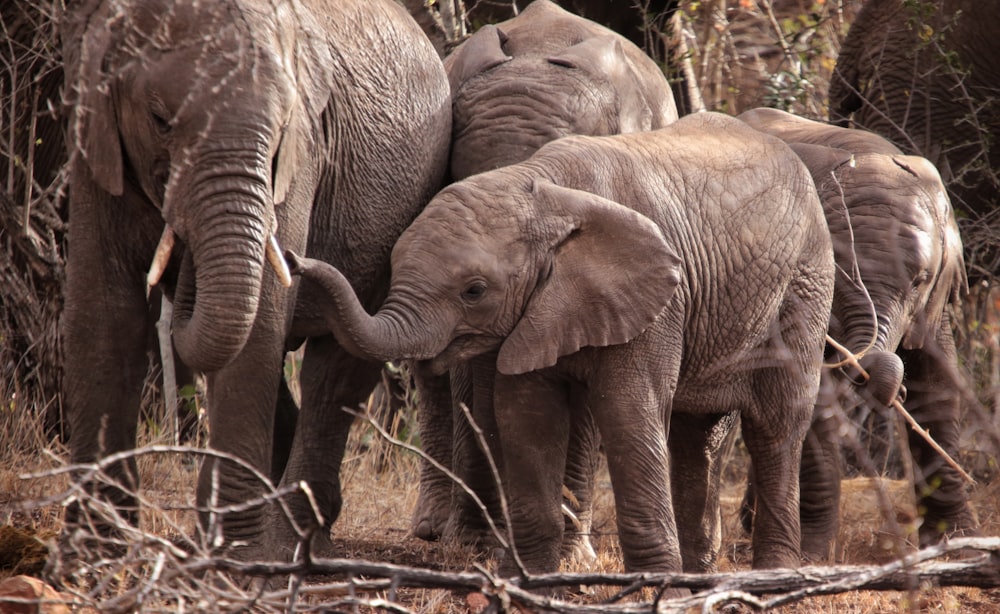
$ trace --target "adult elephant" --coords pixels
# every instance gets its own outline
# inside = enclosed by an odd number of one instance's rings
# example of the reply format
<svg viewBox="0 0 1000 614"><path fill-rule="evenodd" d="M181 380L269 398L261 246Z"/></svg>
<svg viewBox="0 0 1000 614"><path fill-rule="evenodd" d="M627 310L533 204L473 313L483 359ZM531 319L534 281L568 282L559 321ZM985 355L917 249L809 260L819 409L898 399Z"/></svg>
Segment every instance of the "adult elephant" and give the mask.
<svg viewBox="0 0 1000 614"><path fill-rule="evenodd" d="M330 294L327 322L344 345L362 357L423 359L439 372L470 357L495 352L498 371L493 397L515 545L528 572L556 570L564 527L560 506L571 423L589 411L598 425L615 493L619 534L627 570L681 570L678 525L689 531L688 518L673 519L665 430L673 413L691 413L718 421L737 414L757 470L758 488L773 504L759 514L753 537L755 567L796 566L799 560L797 471L817 385L833 284L833 256L822 212L805 167L783 143L718 114L697 114L657 131L605 137L567 137L546 145L525 162L470 177L441 191L396 243L389 296L374 316L367 313L342 273L316 260L293 258L293 267ZM694 484L710 478L706 473L684 476Z"/></svg>
<svg viewBox="0 0 1000 614"><path fill-rule="evenodd" d="M182 361L207 375L211 448L238 457L267 475L284 349L308 337L302 374L302 411L284 478L286 483L309 482L327 530L340 510L339 469L351 418L336 408L357 405L377 382L379 365L351 357L316 324L308 294L292 286L277 244L293 247L342 267L362 300L378 305L385 291L391 245L440 185L445 171L450 123L450 96L441 61L410 16L390 0L271 1L267 0L101 2L89 0L66 14L63 32L68 92L73 109L70 137L70 224L63 340L65 355L65 405L69 419L72 462L87 462L134 447L141 386L146 367L147 284L161 286L174 303L173 339ZM239 556L270 558L295 545L289 523L266 521L266 508L230 510L221 517L221 533ZM251 473L230 463L205 462L198 479L199 504L223 507L252 499L265 489ZM135 521L136 466L132 460L115 465L111 474L124 488L100 488L100 494ZM314 526L309 505L301 496L289 502L296 522ZM85 522L89 508L75 503L65 515L69 527ZM328 531L317 532L318 545L327 546ZM204 512L203 522L220 516Z"/></svg>
<svg viewBox="0 0 1000 614"><path fill-rule="evenodd" d="M827 558L838 529L843 416L838 413L839 377L859 383L865 399L876 407L886 408L906 387L905 407L950 455L956 457L959 444L959 415L962 383L948 312L967 290L962 245L952 209L938 172L925 158L904 155L884 138L866 131L841 128L772 109L756 109L738 116L750 126L789 142L811 171L824 207L839 271L835 287L829 334L857 356L871 378L866 382L849 370L825 370L811 430L805 442L800 480L803 555L816 561ZM925 547L947 535L976 533L977 524L962 477L922 437L911 431L908 444L913 457L915 498L923 520L919 528L920 544ZM744 523L749 523L749 507L744 507Z"/></svg>
<svg viewBox="0 0 1000 614"><path fill-rule="evenodd" d="M670 87L660 68L634 44L603 26L566 11L548 0L535 0L517 17L493 26L485 26L447 57L444 64L451 84L453 103L453 138L450 171L455 180L525 160L547 142L569 135L606 135L658 129L678 119ZM454 421L447 409L452 402L448 386L439 380L436 385L422 386L421 431L422 443L439 462L454 469L469 485L474 485L493 513L500 517L492 475L464 418ZM475 541L486 526L477 506L455 489L456 503L452 504L453 484L445 475L425 463L421 478L421 489L412 524L414 535L432 540L448 534L464 541ZM488 398L495 369L487 356L455 369L457 398L472 408L477 423L491 422ZM567 469L567 486L574 492L586 525L592 491L587 449L595 444L585 428L575 449L585 456ZM495 445L492 453L499 459L501 452ZM453 449L452 424L456 429ZM425 385L434 380L419 378ZM579 544L587 552L590 544Z"/></svg>
<svg viewBox="0 0 1000 614"><path fill-rule="evenodd" d="M925 157L937 166L960 218L970 275L978 279L995 275L1000 265L1000 248L994 215L1000 201L1000 149L995 145L1000 136L1000 102L996 95L996 85L1000 80L1000 13L993 4L974 0L869 0L858 14L843 43L829 90L830 119L840 125L860 127L879 133L906 152Z"/></svg>

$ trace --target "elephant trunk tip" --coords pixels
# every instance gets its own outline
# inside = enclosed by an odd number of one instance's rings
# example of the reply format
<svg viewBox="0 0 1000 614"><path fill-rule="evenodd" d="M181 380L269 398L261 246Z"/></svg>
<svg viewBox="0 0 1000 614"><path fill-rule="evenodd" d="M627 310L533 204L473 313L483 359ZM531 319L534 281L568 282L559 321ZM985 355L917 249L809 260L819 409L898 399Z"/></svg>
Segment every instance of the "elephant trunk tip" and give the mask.
<svg viewBox="0 0 1000 614"><path fill-rule="evenodd" d="M293 250L285 250L284 255L290 274L294 276L298 276L303 275L306 267L305 267L301 257L296 254Z"/></svg>

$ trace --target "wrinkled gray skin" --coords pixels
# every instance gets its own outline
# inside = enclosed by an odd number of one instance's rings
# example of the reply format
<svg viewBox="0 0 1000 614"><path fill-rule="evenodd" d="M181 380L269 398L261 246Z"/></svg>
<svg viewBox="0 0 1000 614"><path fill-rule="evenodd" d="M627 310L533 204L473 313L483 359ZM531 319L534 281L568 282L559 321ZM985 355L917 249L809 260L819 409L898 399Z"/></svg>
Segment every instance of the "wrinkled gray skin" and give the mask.
<svg viewBox="0 0 1000 614"><path fill-rule="evenodd" d="M1000 206L1000 146L1000 101L997 97L997 85L1000 81L1000 14L995 3L976 0L924 0L918 3L901 0L868 0L858 14L842 46L829 89L830 119L842 126L862 127L882 135L907 153L926 157L938 168L956 210L963 213L961 221L971 278L978 279L996 274L1000 263L1000 244L995 231L983 220Z"/></svg>
<svg viewBox="0 0 1000 614"><path fill-rule="evenodd" d="M517 17L493 26L485 26L444 60L453 92L453 148L451 164L452 178L457 179L524 160L547 142L566 135L607 135L656 129L676 120L678 115L668 83L659 67L639 48L611 30L562 9L547 0L536 0Z"/></svg>
<svg viewBox="0 0 1000 614"><path fill-rule="evenodd" d="M481 29L445 59L453 96L453 137L451 172L454 180L525 160L545 143L567 135L605 135L656 129L678 119L669 84L658 66L635 45L605 27L566 11L548 0L535 0L516 18ZM452 421L448 383L422 376L421 440L425 450L445 466L452 467L468 484L473 485L496 519L500 516L491 473L464 416ZM478 507L445 475L426 463L421 478L420 496L411 525L414 535L431 540L447 535L466 541L476 541L486 526ZM482 408L492 388L493 366L479 359L458 367L452 375L458 401L464 401L480 424L492 422L492 416ZM582 523L586 524L591 496L593 429L575 422L580 460L569 465L565 482L578 498ZM494 445L492 452L498 459L501 451Z"/></svg>
<svg viewBox="0 0 1000 614"><path fill-rule="evenodd" d="M619 537L627 570L681 570L683 560L714 560L719 542L695 539L707 508L718 519L718 483L709 484L709 467L690 463L686 481L710 486L700 508L689 497L674 519L665 435L673 413L688 413L716 423L738 414L756 470L758 489L770 505L760 511L753 537L755 567L797 566L799 557L798 468L817 388L834 274L829 234L807 170L784 144L720 114L698 114L653 132L605 137L568 137L548 144L525 162L471 177L440 192L394 246L390 293L374 317L366 313L341 273L320 261L292 259L295 269L329 293L328 324L349 351L375 358L406 357L426 361L437 372L476 356L494 356L498 373L492 395L516 546L528 572L556 570L564 526L560 503L571 424L582 410L591 412L600 432L615 494ZM504 572L512 572L511 557L504 557ZM707 439L707 429L691 433Z"/></svg>
<svg viewBox="0 0 1000 614"><path fill-rule="evenodd" d="M771 109L755 109L738 116L752 127L787 141L810 169L825 210L838 266L829 334L852 352L863 354L860 363L872 378L866 382L850 369L825 371L811 429L805 441L801 477L802 550L805 557L816 560L828 559L839 521L841 424L837 379L846 377L861 384L859 391L869 404L885 409L906 386L905 407L952 457L957 457L959 438L958 422L962 385L947 309L956 305L967 289L961 241L947 194L936 169L922 157L904 155L882 137L866 131L840 128ZM921 546L931 544L948 535L975 533L977 524L961 476L935 453L920 436L910 433L918 508L924 520L919 529ZM871 299L848 277L854 269ZM836 362L842 358L833 353L829 361Z"/></svg>
<svg viewBox="0 0 1000 614"><path fill-rule="evenodd" d="M377 306L385 294L391 245L441 184L447 158L451 98L441 62L411 18L392 1L364 0L297 2L231 0L220 2L88 2L65 16L64 52L74 113L70 134L70 244L62 334L65 362L65 404L70 424L72 461L84 462L134 447L148 336L146 275L166 222L178 237L160 284L174 304L173 341L186 365L207 374L212 448L237 456L267 475L284 351L309 336L302 373L302 410L284 481L309 481L328 530L340 510L338 470L351 417L332 408L357 405L377 381L380 366L348 355L309 311L309 295L283 287L265 259L265 244L273 233L280 244L335 264L343 270L362 300ZM227 543L244 542L237 556L268 558L286 556L295 543L288 524L266 519L269 510L260 507L224 515L221 526ZM211 494L214 462L205 462L198 480L198 502L227 506L260 495L265 487L247 472L224 462L218 466L218 493ZM103 494L135 521L135 498L113 488ZM116 466L113 474L127 484L136 482L134 461ZM305 500L291 501L297 521L314 525ZM75 505L67 511L68 527L81 522L84 510ZM318 531L318 547L328 547L328 531Z"/></svg>

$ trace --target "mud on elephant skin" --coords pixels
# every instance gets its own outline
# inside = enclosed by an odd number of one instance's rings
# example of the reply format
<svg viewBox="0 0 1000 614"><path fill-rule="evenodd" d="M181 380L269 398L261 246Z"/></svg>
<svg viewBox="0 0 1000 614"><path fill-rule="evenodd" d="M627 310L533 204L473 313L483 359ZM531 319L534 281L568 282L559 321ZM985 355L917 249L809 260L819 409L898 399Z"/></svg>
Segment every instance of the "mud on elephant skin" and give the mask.
<svg viewBox="0 0 1000 614"><path fill-rule="evenodd" d="M825 221L806 169L787 145L722 115L699 113L658 131L606 137L568 137L546 145L527 161L469 178L442 190L395 244L389 296L373 317L366 312L340 271L319 261L291 257L296 271L329 294L327 324L351 351L375 358L405 357L425 361L439 371L475 356L494 355L498 371L492 396L516 547L529 572L556 570L564 525L560 507L571 423L582 409L591 411L606 451L617 505L619 537L627 570L681 570L682 560L714 561L719 543L691 536L717 528L719 500L689 497L677 502L676 521L668 477L666 432L673 412L714 419L738 413L763 496L774 503L761 513L753 537L755 567L794 566L799 562L798 473L801 449L816 393L833 285L833 256ZM710 468L693 460L687 480L709 483ZM697 490L707 497L718 489Z"/></svg>
<svg viewBox="0 0 1000 614"><path fill-rule="evenodd" d="M801 472L802 554L813 560L827 559L838 529L841 470L841 449L845 407L853 406L856 393L869 408L885 410L906 389L905 406L953 458L958 454L959 417L962 382L948 314L967 290L962 244L949 200L937 170L923 157L904 155L885 139L871 132L834 126L771 109L755 109L738 116L750 126L787 141L810 169L825 211L839 272L835 286L829 334L847 349L861 356L861 364L871 376L867 382L849 369L825 370L811 431L806 440ZM919 532L922 546L949 534L975 533L977 526L962 477L913 432L908 443L914 460L916 500L923 519ZM850 387L839 385L845 377L862 385ZM749 509L744 505L744 523L749 523Z"/></svg>
<svg viewBox="0 0 1000 614"><path fill-rule="evenodd" d="M523 161L548 141L567 135L605 135L661 128L678 118L669 84L658 66L636 46L603 26L566 11L548 0L535 0L518 16L494 26L485 26L447 57L444 64L452 86L453 116L452 178L457 181L476 173ZM493 476L475 438L461 413L452 420L451 403L465 402L478 423L490 424L493 418L478 400L490 395L494 368L486 359L477 359L454 369L450 378L417 378L421 393L420 430L425 450L440 463L453 469L486 503L495 519L500 517ZM413 534L423 539L456 539L463 542L477 542L487 528L478 507L442 473L426 463L422 471L420 494L411 525ZM580 444L573 449L582 453L567 469L566 484L578 500L580 520L586 528L592 491L592 459L586 449L594 446L593 429L574 422L574 437ZM566 546L589 558L593 553L582 531ZM498 462L502 453L494 444L491 451ZM452 394L449 388L452 383L463 395Z"/></svg>
<svg viewBox="0 0 1000 614"><path fill-rule="evenodd" d="M173 340L187 366L207 373L212 448L240 457L266 475L271 461L271 440L286 340L309 338L302 374L303 403L284 481L310 483L327 529L340 510L338 471L351 417L326 408L355 405L372 390L380 366L350 357L311 317L309 296L283 277L278 243L338 265L365 301L380 302L387 280L391 245L440 185L446 168L450 114L448 82L439 58L409 15L393 2L380 0L309 1L225 0L221 2L87 0L66 10L62 32L72 120L69 132L70 220L65 309L62 321L65 396L72 462L88 462L135 446L139 398L146 367L147 284L159 284L174 303ZM296 544L289 524L264 517L274 511L260 507L224 515L221 530L228 544L242 543L238 556L286 556ZM206 463L199 476L198 501L224 506L259 497L265 485L228 462L218 466L218 492L213 492L214 463ZM129 493L110 488L101 495L134 517L136 502ZM132 489L138 484L135 464L116 465L113 476ZM300 497L290 501L297 523L314 524L309 505ZM67 511L67 528L83 522L87 509L76 504Z"/></svg>

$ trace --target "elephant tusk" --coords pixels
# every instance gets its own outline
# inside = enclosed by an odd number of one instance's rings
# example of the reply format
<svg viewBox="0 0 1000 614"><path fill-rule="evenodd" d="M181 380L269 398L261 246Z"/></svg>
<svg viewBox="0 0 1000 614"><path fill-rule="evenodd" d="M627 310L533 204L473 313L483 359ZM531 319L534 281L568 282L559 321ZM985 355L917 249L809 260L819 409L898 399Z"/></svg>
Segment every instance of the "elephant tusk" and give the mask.
<svg viewBox="0 0 1000 614"><path fill-rule="evenodd" d="M154 257L147 274L147 286L152 287L158 284L167 265L175 242L175 235L171 226L166 224L155 252Z"/></svg>
<svg viewBox="0 0 1000 614"><path fill-rule="evenodd" d="M272 234L266 245L266 255L269 262L276 273L282 285L287 288L291 286L292 282L291 274L287 263L282 254L282 251L278 243L276 236Z"/></svg>

